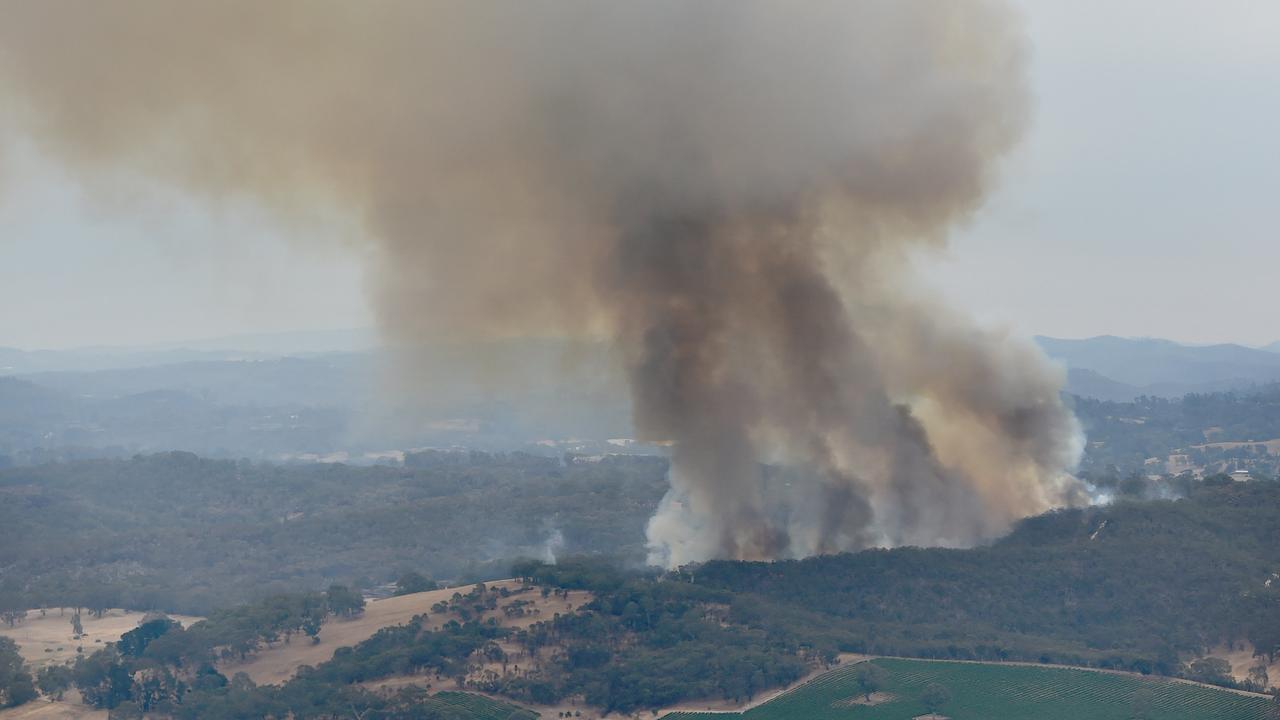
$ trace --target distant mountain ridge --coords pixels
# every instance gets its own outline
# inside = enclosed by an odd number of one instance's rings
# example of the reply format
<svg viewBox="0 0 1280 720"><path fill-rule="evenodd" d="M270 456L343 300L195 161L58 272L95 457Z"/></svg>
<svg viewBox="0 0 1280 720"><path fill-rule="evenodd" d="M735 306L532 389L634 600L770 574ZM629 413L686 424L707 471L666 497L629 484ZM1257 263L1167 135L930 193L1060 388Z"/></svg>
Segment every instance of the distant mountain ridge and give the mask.
<svg viewBox="0 0 1280 720"><path fill-rule="evenodd" d="M210 456L262 459L377 453L401 448L461 446L476 449L506 450L548 440L627 438L631 433L629 397L602 347L577 348L571 359L564 344L540 340L498 341L484 348L448 343L421 350L423 373L389 391L390 360L376 351L319 353L276 356L212 349L190 350L109 348L102 350L15 352L41 371L0 370L0 465L62 459L69 452L110 449L113 457L151 451L186 450ZM197 360L180 360L187 352L216 353ZM300 347L307 338L289 337L290 345L275 348ZM83 369L86 362L111 361L106 367ZM152 363L163 356L180 358L178 362ZM490 363L476 371L477 357ZM270 350L270 341L255 347Z"/></svg>
<svg viewBox="0 0 1280 720"><path fill-rule="evenodd" d="M1065 339L1037 336L1036 343L1053 359L1063 363L1068 369L1067 391L1079 395L1110 400L1129 400L1140 395L1175 397L1194 392L1214 392L1280 382L1280 343L1271 346L1274 350L1252 348L1234 344L1192 346L1161 339L1104 336L1082 339Z"/></svg>
<svg viewBox="0 0 1280 720"><path fill-rule="evenodd" d="M546 338L496 342L487 347L443 343L431 349L410 397L378 392L391 367L376 350L358 350L373 336L361 330L224 338L169 346L38 351L0 349L0 392L0 445L0 455L22 453L38 447L121 445L132 450L188 449L219 456L327 452L379 442L388 447L446 446L509 447L548 438L630 437L630 405L626 385L604 346L573 347ZM1083 339L1035 338L1046 354L1067 367L1066 392L1083 397L1126 402L1140 396L1170 397L1255 387L1280 382L1280 342L1268 350L1235 345L1189 346L1166 340L1106 336ZM474 372L477 357L486 359L486 367Z"/></svg>
<svg viewBox="0 0 1280 720"><path fill-rule="evenodd" d="M212 351L185 349L148 350L129 348L92 348L69 350L27 350L0 346L0 377L55 372L90 372L144 368L182 363L205 362L220 362L273 359L277 356L241 351Z"/></svg>
<svg viewBox="0 0 1280 720"><path fill-rule="evenodd" d="M376 333L371 328L327 331L301 331L278 333L248 334L142 346L109 346L87 347L59 350L31 350L0 346L0 376L53 372L93 372L107 370L127 370L185 363L207 363L254 360L274 360L287 357L307 357L330 354L366 353L377 347Z"/></svg>

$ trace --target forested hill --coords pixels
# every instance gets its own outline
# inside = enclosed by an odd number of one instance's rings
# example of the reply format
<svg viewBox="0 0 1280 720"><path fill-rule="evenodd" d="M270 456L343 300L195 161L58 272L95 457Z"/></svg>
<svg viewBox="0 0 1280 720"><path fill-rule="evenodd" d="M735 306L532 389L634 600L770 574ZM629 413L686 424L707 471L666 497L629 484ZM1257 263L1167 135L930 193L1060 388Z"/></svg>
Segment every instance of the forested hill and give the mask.
<svg viewBox="0 0 1280 720"><path fill-rule="evenodd" d="M179 632L167 622L156 627L168 640L136 651L109 646L72 668L82 695L105 706L149 703L146 688L112 681L136 670L160 668L178 717L333 717L351 707L390 702L363 689L362 683L409 675L452 678L458 687L546 705L570 700L604 711L630 713L713 696L737 701L796 679L845 652L944 658L1040 661L1160 673L1231 685L1220 664L1196 659L1224 643L1249 642L1263 654L1280 655L1280 484L1269 480L1241 484L1220 476L1188 482L1185 500L1120 500L1113 505L1061 511L1023 521L1005 539L970 550L899 548L770 563L711 562L666 573L595 555L547 563L529 560L453 569L526 579L521 592L589 589L593 600L515 629L483 621L484 613L519 613L521 598L493 597L478 588L400 629L386 629L279 688L257 688L200 668L211 652L243 640L242 655L277 637L280 616L293 618L285 633L335 609L334 592L348 608L359 604L344 587L331 588L322 606L314 594L278 596L216 617L237 618L231 635ZM416 458L414 468L274 467L172 455L0 471L0 610L53 605L197 610L290 589L315 589L350 576L363 585L448 559L534 555L558 529L568 550L615 551L635 557L642 548L644 522L665 488L663 460L629 457L580 464L538 457L443 454ZM506 546L485 547L487 536L509 532ZM161 651L186 643L195 650L167 657ZM415 577L414 587L433 587L430 579Z"/></svg>
<svg viewBox="0 0 1280 720"><path fill-rule="evenodd" d="M700 586L735 593L735 617L767 627L836 638L843 649L894 655L973 658L1010 658L1115 666L1166 673L1176 671L1178 659L1220 643L1247 640L1265 652L1280 653L1280 582L1273 582L1280 574L1280 484L1272 482L1238 483L1216 478L1194 485L1190 498L1061 511L1023 521L1009 536L989 547L967 550L902 548L773 563L712 562L687 571L686 578Z"/></svg>
<svg viewBox="0 0 1280 720"><path fill-rule="evenodd" d="M1181 398L1140 397L1130 402L1116 402L1072 397L1073 407L1089 440L1083 470L1096 473L1112 465L1124 472L1143 468L1148 458L1163 460L1172 453L1186 453L1195 466L1236 460L1245 468L1268 477L1275 477L1280 469L1274 450L1257 444L1280 437L1280 383L1245 391L1189 394ZM1245 443L1246 447L1213 447L1214 443Z"/></svg>
<svg viewBox="0 0 1280 720"><path fill-rule="evenodd" d="M367 587L390 581L409 569L443 580L503 578L512 558L603 551L642 559L645 524L666 488L666 460L657 457L621 456L594 462L575 462L523 454L425 453L409 456L410 467L357 467L333 464L286 466L202 458L178 452L116 460L95 460L0 470L0 605L130 607L200 615L272 593L321 588L335 582Z"/></svg>
<svg viewBox="0 0 1280 720"><path fill-rule="evenodd" d="M1273 351L1230 344L1195 346L1160 339L1105 336L1082 339L1059 339L1040 336L1035 340L1046 354L1068 367L1068 390L1075 394L1115 400L1128 400L1141 395L1176 397L1192 392L1207 392L1246 387L1280 380L1280 355Z"/></svg>

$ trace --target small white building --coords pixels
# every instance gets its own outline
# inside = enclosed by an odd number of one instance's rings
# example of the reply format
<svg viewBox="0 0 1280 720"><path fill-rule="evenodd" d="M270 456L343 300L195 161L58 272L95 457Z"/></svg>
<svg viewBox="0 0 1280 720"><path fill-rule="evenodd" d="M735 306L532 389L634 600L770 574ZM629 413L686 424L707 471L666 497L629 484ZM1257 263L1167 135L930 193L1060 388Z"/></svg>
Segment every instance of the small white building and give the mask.
<svg viewBox="0 0 1280 720"><path fill-rule="evenodd" d="M1230 476L1234 481L1241 482L1246 482L1252 480L1249 470L1238 469L1231 472Z"/></svg>

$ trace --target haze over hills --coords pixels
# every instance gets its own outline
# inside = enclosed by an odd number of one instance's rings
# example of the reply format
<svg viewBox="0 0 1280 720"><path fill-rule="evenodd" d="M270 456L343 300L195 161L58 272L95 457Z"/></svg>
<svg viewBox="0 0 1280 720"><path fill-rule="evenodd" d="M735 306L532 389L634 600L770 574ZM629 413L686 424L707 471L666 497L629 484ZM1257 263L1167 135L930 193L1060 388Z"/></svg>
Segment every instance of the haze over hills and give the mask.
<svg viewBox="0 0 1280 720"><path fill-rule="evenodd" d="M1106 336L1083 339L1063 339L1039 336L1035 340L1050 357L1065 364L1068 369L1067 391L1080 396L1111 400L1129 400L1141 395L1160 397L1179 397L1188 393L1221 391L1280 381L1280 342L1259 350L1235 344L1194 346L1161 339Z"/></svg>
<svg viewBox="0 0 1280 720"><path fill-rule="evenodd" d="M478 350L463 345L443 346L431 352L436 371L409 388L386 386L391 367L375 348L370 330L241 336L159 346L39 351L0 349L0 431L0 456L23 462L94 455L125 456L138 452L185 450L216 456L260 458L333 457L357 461L361 454L420 447L465 447L489 450L528 448L537 442L579 440L607 450L606 439L632 437L630 402L621 378L603 346L567 346L552 340L510 340ZM1247 389L1280 380L1280 353L1234 345L1188 346L1165 340L1100 337L1077 340L1037 337L1046 354L1068 367L1066 391L1080 397L1125 402L1139 396L1178 398L1185 394ZM483 354L487 366L478 370L471 361Z"/></svg>
<svg viewBox="0 0 1280 720"><path fill-rule="evenodd" d="M0 346L0 376L48 372L88 372L149 367L182 363L273 359L291 356L308 356L321 354L367 352L377 346L375 331L367 328L362 329L246 334L140 346L100 346L58 350L38 349L34 350Z"/></svg>
<svg viewBox="0 0 1280 720"><path fill-rule="evenodd" d="M373 393L374 357L366 353L327 353L320 355L190 361L133 367L86 370L51 371L19 375L15 378L82 398L118 398L156 391L177 391L219 404L259 406L285 405L349 407L368 402Z"/></svg>
<svg viewBox="0 0 1280 720"><path fill-rule="evenodd" d="M596 441L628 437L630 404L616 376L611 374L601 348L578 348L568 360L565 347L542 340L512 341L483 349L491 363L480 369L468 366L478 353L468 347L442 346L428 353L437 372L410 387L389 385L389 362L375 350L355 352L347 342L339 351L280 354L294 348L317 349L326 338L302 334L250 337L253 352L236 349L231 338L204 342L199 350L180 348L14 352L40 371L0 374L0 456L21 464L89 456L123 457L138 452L185 450L213 456L277 460L325 457L360 462L361 455L421 447L460 447L501 451L556 439L590 438ZM202 359L162 362L195 356Z"/></svg>

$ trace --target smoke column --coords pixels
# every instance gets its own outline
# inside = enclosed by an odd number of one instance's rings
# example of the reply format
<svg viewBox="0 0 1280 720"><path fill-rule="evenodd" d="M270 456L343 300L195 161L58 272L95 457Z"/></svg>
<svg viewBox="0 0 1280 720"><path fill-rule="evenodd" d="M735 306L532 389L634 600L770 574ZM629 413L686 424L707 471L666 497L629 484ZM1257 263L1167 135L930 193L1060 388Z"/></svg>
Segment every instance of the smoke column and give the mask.
<svg viewBox="0 0 1280 720"><path fill-rule="evenodd" d="M768 559L894 544L967 545L1001 532L1016 518L1077 499L1070 472L1080 453L1079 427L1057 397L1061 378L1031 346L981 332L910 286L908 253L943 244L948 230L976 210L1028 116L1018 18L999 2L905 0L630 2L247 2L6 0L0 32L0 122L33 140L95 188L137 175L177 184L214 202L250 199L304 225L312 207L342 208L373 247L372 289L385 333L402 346L536 334L608 340L630 381L638 436L674 444L670 492L648 528L653 561L671 565L714 557Z"/></svg>

